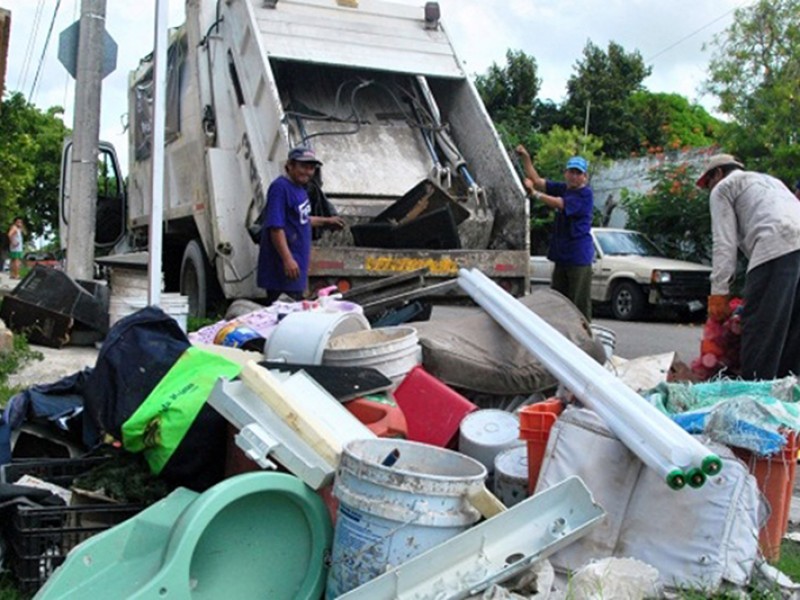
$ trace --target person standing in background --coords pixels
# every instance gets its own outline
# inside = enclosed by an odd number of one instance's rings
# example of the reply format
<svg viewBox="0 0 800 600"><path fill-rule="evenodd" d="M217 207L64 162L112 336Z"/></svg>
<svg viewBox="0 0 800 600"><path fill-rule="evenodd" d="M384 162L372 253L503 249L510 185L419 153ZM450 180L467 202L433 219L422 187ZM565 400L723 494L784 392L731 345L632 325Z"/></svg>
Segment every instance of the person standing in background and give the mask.
<svg viewBox="0 0 800 600"><path fill-rule="evenodd" d="M298 146L289 152L284 174L276 178L269 186L261 233L257 277L257 285L267 291L266 305L272 304L282 293L296 300L301 300L306 289L311 250L312 228L325 226L341 229L345 222L338 216L312 216L309 195L307 187L321 163L311 149Z"/></svg>
<svg viewBox="0 0 800 600"><path fill-rule="evenodd" d="M13 279L20 279L20 272L21 262L23 255L24 237L25 231L23 219L20 217L16 217L13 222L8 232L10 265L10 277Z"/></svg>
<svg viewBox="0 0 800 600"><path fill-rule="evenodd" d="M564 183L543 179L535 169L529 153L522 144L515 149L521 159L526 178L523 183L533 199L542 202L556 211L547 257L554 265L550 287L570 299L587 320L591 322L591 283L594 248L591 230L593 215L593 191L588 185L588 164L584 157L574 156L567 161L564 173Z"/></svg>
<svg viewBox="0 0 800 600"><path fill-rule="evenodd" d="M711 294L708 301L708 317L722 323L730 316L730 286L735 276L738 250L742 251L748 261L743 297L740 377L746 380L770 380L791 374L800 375L800 203L783 182L769 175L744 170L744 165L728 153L711 156L696 185L710 191L709 206L712 230L712 257Z"/></svg>

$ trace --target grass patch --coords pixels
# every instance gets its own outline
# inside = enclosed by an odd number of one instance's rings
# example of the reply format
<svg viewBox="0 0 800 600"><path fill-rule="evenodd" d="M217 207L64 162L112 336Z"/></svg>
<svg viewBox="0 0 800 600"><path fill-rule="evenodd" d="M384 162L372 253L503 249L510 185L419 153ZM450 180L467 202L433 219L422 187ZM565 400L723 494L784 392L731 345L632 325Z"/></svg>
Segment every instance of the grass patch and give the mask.
<svg viewBox="0 0 800 600"><path fill-rule="evenodd" d="M781 546L781 551L780 560L773 565L796 582L800 581L800 543L789 540L783 540Z"/></svg>
<svg viewBox="0 0 800 600"><path fill-rule="evenodd" d="M7 404L8 400L22 389L18 386L10 386L8 382L11 375L17 372L27 364L34 360L44 360L44 355L40 352L31 348L25 335L15 333L13 339L13 346L11 350L4 353L0 353L0 407L4 407Z"/></svg>

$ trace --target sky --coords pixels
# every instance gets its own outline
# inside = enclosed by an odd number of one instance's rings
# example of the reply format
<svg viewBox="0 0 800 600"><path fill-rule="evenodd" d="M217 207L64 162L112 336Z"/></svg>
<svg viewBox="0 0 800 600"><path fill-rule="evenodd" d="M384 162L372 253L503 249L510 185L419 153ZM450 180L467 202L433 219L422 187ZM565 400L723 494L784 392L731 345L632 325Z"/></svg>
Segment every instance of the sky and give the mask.
<svg viewBox="0 0 800 600"><path fill-rule="evenodd" d="M701 96L698 88L705 78L711 51L702 47L732 23L734 9L752 4L754 0L672 0L664 3L651 0L439 0L443 23L448 32L456 52L470 75L485 73L493 62L504 66L507 49L521 50L535 58L542 83L539 98L560 102L565 98L567 81L588 40L605 50L611 40L621 45L628 52L638 50L653 72L643 83L649 91L681 94L714 112L714 98ZM65 107L64 119L68 127L73 126L74 82L58 60L58 35L79 17L81 0L0 0L0 7L12 12L11 34L6 79L6 91L20 91L42 110L57 105ZM106 29L118 46L117 69L103 81L100 136L116 146L124 162L127 156L125 125L127 76L152 49L154 36L155 0L106 0ZM183 19L183 0L163 0L168 2L169 26L177 26ZM406 4L424 6L424 0L396 0ZM52 22L49 44L45 42Z"/></svg>

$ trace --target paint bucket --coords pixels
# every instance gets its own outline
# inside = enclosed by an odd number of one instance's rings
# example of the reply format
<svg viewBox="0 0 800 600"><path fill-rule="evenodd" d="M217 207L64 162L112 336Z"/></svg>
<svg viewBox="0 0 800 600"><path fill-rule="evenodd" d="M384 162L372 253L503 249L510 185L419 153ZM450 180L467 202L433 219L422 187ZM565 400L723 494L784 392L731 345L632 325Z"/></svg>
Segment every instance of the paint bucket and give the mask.
<svg viewBox="0 0 800 600"><path fill-rule="evenodd" d="M264 354L267 360L274 360L298 364L322 365L323 353L330 340L345 334L371 329L369 323L363 315L354 312L336 313L321 311L301 311L287 314L272 332L266 342Z"/></svg>
<svg viewBox="0 0 800 600"><path fill-rule="evenodd" d="M390 569L464 531L480 519L480 514L466 498L482 489L487 470L478 462L459 453L411 441L386 439L352 440L344 448L334 483L334 494L339 501L326 596L329 600L357 587Z"/></svg>
<svg viewBox="0 0 800 600"><path fill-rule="evenodd" d="M494 464L494 477L493 481L495 494L508 509L528 497L528 452L525 446L520 445L504 451L496 456Z"/></svg>
<svg viewBox="0 0 800 600"><path fill-rule="evenodd" d="M616 342L616 335L614 331L608 328L600 326L592 323L590 326L594 339L600 341L605 351L606 359L610 360L614 353Z"/></svg>
<svg viewBox="0 0 800 600"><path fill-rule="evenodd" d="M141 295L119 296L113 292L109 300L109 327L113 326L119 320L148 306L148 300L146 291ZM187 330L188 309L189 311L188 297L175 293L160 293L160 306L163 311L177 321L184 334Z"/></svg>
<svg viewBox="0 0 800 600"><path fill-rule="evenodd" d="M322 358L322 364L332 366L355 366L376 368L397 386L411 370L422 362L422 351L415 328L406 326L396 326L356 332L342 335L329 341Z"/></svg>
<svg viewBox="0 0 800 600"><path fill-rule="evenodd" d="M481 409L467 415L461 422L459 430L459 451L481 462L486 468L489 473L493 473L495 458L500 452L522 444L519 439L519 418L512 413L498 409Z"/></svg>

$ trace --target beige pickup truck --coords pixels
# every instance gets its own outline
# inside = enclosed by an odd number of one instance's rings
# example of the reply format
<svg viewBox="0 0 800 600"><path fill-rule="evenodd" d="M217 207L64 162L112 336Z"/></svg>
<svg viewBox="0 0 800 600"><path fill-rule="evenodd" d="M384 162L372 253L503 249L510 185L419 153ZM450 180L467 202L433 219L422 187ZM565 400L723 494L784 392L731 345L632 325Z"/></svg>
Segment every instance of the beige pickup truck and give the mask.
<svg viewBox="0 0 800 600"><path fill-rule="evenodd" d="M592 228L595 250L591 292L593 303L608 303L614 318L621 320L636 320L645 315L649 309L655 306L669 306L686 313L692 313L705 310L710 287L709 275L712 268L702 264L666 258L654 243L642 233L625 229ZM532 256L530 260L531 284L549 284L553 263L543 256Z"/></svg>

